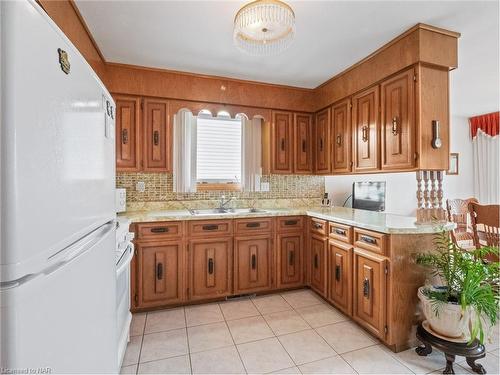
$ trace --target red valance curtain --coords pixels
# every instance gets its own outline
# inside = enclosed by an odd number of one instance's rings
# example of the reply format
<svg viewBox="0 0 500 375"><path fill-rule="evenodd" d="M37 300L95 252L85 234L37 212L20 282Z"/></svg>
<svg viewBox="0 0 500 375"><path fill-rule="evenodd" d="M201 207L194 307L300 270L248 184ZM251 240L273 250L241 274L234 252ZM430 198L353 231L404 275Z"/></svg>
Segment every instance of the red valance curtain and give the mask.
<svg viewBox="0 0 500 375"><path fill-rule="evenodd" d="M480 129L485 133L492 137L499 134L499 112L495 112L487 114L473 117L469 119L472 139L476 137L478 129Z"/></svg>

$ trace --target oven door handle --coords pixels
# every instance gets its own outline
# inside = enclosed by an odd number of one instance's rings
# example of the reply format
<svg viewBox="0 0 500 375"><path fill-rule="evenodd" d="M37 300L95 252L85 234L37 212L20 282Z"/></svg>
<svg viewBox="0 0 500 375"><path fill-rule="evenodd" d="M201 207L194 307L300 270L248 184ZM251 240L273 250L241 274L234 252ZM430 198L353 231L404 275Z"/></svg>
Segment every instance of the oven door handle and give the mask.
<svg viewBox="0 0 500 375"><path fill-rule="evenodd" d="M127 268L131 261L133 257L134 253L134 246L131 242L128 246L126 252L129 254L123 255L123 256L119 266L116 271L117 278L119 276L120 276L123 271Z"/></svg>

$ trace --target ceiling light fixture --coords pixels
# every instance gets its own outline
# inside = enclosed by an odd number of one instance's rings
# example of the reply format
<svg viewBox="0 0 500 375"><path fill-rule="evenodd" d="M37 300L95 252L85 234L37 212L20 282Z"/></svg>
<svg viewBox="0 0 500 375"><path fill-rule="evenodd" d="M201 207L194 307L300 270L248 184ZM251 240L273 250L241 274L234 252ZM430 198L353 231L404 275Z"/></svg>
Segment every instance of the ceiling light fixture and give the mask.
<svg viewBox="0 0 500 375"><path fill-rule="evenodd" d="M233 36L235 44L244 51L252 55L272 55L280 53L290 45L293 39L295 31L295 15L293 9L287 4L278 0L258 0L247 4L241 8L235 16L234 25Z"/></svg>

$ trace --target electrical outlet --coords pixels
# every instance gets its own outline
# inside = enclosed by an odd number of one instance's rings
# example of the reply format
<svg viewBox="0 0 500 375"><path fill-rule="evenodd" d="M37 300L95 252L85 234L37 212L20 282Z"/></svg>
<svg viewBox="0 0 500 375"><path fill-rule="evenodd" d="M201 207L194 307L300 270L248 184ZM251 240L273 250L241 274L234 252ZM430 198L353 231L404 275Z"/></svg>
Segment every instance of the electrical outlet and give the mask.
<svg viewBox="0 0 500 375"><path fill-rule="evenodd" d="M264 192L269 192L270 190L270 186L269 182L261 182L260 187L261 187L261 191Z"/></svg>
<svg viewBox="0 0 500 375"><path fill-rule="evenodd" d="M141 192L141 193L145 192L145 182L143 181L137 181L136 186L136 191Z"/></svg>

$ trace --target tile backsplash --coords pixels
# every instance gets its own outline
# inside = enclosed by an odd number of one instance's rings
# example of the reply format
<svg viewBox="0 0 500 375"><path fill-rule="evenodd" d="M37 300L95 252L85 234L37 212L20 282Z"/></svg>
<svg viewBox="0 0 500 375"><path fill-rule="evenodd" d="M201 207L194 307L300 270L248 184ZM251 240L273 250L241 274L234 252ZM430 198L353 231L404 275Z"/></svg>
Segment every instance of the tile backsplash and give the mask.
<svg viewBox="0 0 500 375"><path fill-rule="evenodd" d="M116 187L127 189L127 205L129 210L141 206L140 202L162 202L189 201L190 205L198 203L202 204L217 199L222 195L233 197L238 206L272 206L274 201L279 207L288 200L295 206L306 205L319 204L325 189L325 180L323 176L274 175L262 176L261 182L269 182L270 188L268 192L245 192L223 191L211 191L191 193L173 193L173 174L159 173L127 173L121 172L116 175ZM140 181L144 182L145 186L144 192L136 191L136 183Z"/></svg>

